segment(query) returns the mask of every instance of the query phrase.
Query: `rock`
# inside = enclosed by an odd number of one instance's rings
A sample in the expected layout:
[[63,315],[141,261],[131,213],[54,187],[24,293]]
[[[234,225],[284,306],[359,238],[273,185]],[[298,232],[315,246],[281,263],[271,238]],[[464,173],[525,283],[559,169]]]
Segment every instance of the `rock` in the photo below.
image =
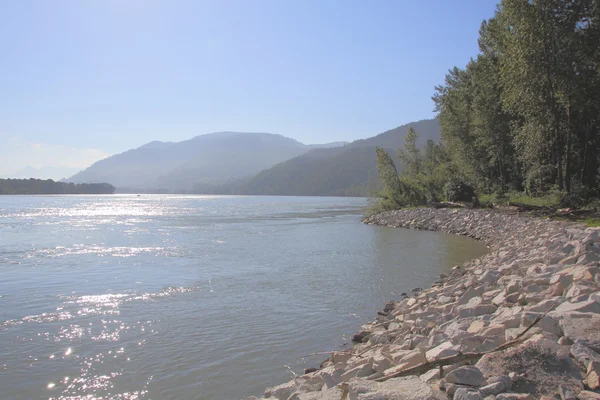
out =
[[288,399],[292,393],[296,390],[299,384],[296,380],[293,380],[278,386],[273,387],[265,391],[265,397],[268,398],[273,397],[277,399]]
[[455,347],[452,343],[448,341],[443,343],[436,347],[426,352],[425,356],[428,361],[434,361],[443,358],[449,357],[458,354],[458,352]]
[[311,377],[307,379],[302,379],[305,377],[301,377],[295,380],[300,384],[296,389],[288,398],[288,400],[297,400],[302,394],[309,393],[321,392],[324,386],[323,381],[315,377]]
[[396,322],[392,322],[388,325],[387,330],[390,331],[394,331],[400,329],[400,324]]
[[457,305],[465,305],[470,302],[473,298],[478,297],[479,297],[484,293],[483,288],[477,288],[477,289],[470,287],[463,293],[460,297],[457,302]]
[[515,372],[510,372],[508,375],[512,382],[514,383],[518,381],[519,379],[519,375]]
[[505,331],[506,329],[504,325],[500,324],[493,324],[488,327],[481,332],[482,337],[483,336],[503,336],[505,335]]
[[409,368],[426,362],[425,354],[421,350],[418,349],[410,351],[403,351],[397,352],[392,354],[393,361],[397,364],[402,365],[406,368]]
[[499,324],[503,325],[506,329],[515,328],[520,326],[521,321],[522,307],[501,307],[496,312],[493,320],[494,324]]
[[379,349],[370,359],[369,362],[372,366],[373,369],[377,372],[383,372],[391,366],[392,360],[388,357]]
[[369,338],[368,342],[374,345],[387,344],[391,342],[390,338],[390,334],[386,331],[382,331],[380,332],[376,332],[372,334]]
[[352,341],[358,343],[366,342],[372,333],[371,331],[364,330],[357,333],[352,337]]
[[480,320],[475,320],[477,321],[473,321],[467,330],[468,333],[477,333],[481,331],[485,326],[486,325],[484,321]]
[[395,307],[395,305],[396,305],[394,301],[390,301],[385,304],[383,311],[386,312],[392,311]]
[[482,400],[482,398],[481,394],[477,391],[472,390],[462,387],[458,389],[457,389],[453,397],[454,400]]
[[558,262],[560,263],[558,264],[565,265],[569,265],[577,263],[577,261],[579,257],[578,255],[573,255],[568,257],[567,257]]
[[585,390],[579,392],[578,397],[579,400],[600,400],[600,393],[593,392]]
[[596,253],[592,252],[584,252],[578,259],[576,264],[580,264],[584,265],[589,263],[594,262],[600,261],[600,258]]
[[[512,391],[517,392],[530,393],[537,396],[544,395],[552,395],[557,389],[557,385],[561,383],[573,389],[581,390],[581,381],[583,377],[578,367],[563,348],[555,342],[546,339],[542,340],[526,343],[518,347],[512,348],[499,352],[485,354],[476,364],[484,376],[497,376],[507,374],[513,379]],[[517,378],[521,373],[525,378]]]
[[564,337],[559,338],[558,342],[557,343],[561,345],[567,345],[569,346],[573,344],[572,340],[569,339],[563,336]]
[[600,362],[600,354],[589,348],[580,342],[579,342],[572,345],[571,344],[570,351],[573,357],[584,366],[587,371],[588,366],[592,361],[596,361]]
[[526,393],[503,393],[496,396],[496,400],[536,400],[536,399],[533,395]]
[[572,389],[567,386],[563,385],[559,385],[559,393],[562,400],[577,400],[575,393]]
[[324,368],[317,372],[315,376],[321,378],[327,388],[331,388],[342,382],[341,376],[344,371],[340,364]]
[[[549,315],[545,315],[537,322],[538,323],[534,326],[551,333],[559,337],[563,336],[563,330],[559,324],[559,320]],[[522,314],[522,318],[521,327],[526,328],[533,324],[535,320],[543,315],[542,313],[530,312],[526,312]]]
[[527,307],[526,309],[527,311],[543,313],[549,312],[556,308],[556,307],[562,302],[557,299],[546,299],[537,304],[532,305]]
[[502,305],[507,301],[507,297],[505,293],[501,292],[492,299],[492,304],[493,304],[498,307]]
[[381,383],[362,379],[354,379],[348,383],[348,400],[386,400],[431,400],[442,399],[441,394],[436,393],[429,385],[423,382],[415,376],[400,378],[393,378]]
[[440,369],[438,368],[434,368],[419,376],[420,379],[424,382],[428,383],[435,380],[440,379]]
[[317,368],[313,367],[307,367],[309,368],[305,368],[304,373],[305,374],[309,374],[315,372],[319,371],[318,370]]
[[560,325],[565,337],[566,337],[574,342],[580,342],[586,344],[586,346],[600,353],[600,315],[588,313],[571,312],[563,315],[560,321]]
[[313,392],[305,393],[298,395],[298,397],[294,399],[290,398],[289,400],[338,400],[342,398],[343,394],[343,390],[337,386],[333,388],[327,389],[317,392]]
[[566,302],[557,307],[551,314],[560,315],[569,312],[575,311],[589,313],[600,313],[600,303],[593,299],[584,301],[574,303]]
[[347,382],[351,380],[349,379],[356,378],[360,378],[369,376],[377,372],[368,364],[362,364],[364,365],[359,365],[344,372],[341,376],[341,382]]
[[587,368],[587,372],[584,383],[586,384],[588,388],[595,390],[600,388],[600,362],[594,360],[589,363]]
[[[511,389],[513,384],[513,380],[510,376],[504,375],[500,375],[502,376],[493,376],[489,378],[488,378],[487,382],[488,384],[497,383],[501,383],[502,385],[502,390],[503,392],[512,390]],[[513,373],[515,376],[516,379],[517,375]]]
[[[568,289],[564,296],[568,301],[574,301],[579,298],[583,299],[583,295],[584,296],[589,294],[593,292],[596,288],[589,285],[585,285],[581,283],[573,283]],[[586,298],[583,300],[588,300]]]
[[505,391],[505,390],[504,386],[502,382],[494,382],[496,383],[491,383],[482,387],[478,388],[480,392],[483,396],[496,395]]
[[473,386],[480,386],[485,383],[485,379],[482,373],[477,367],[473,366],[464,366],[456,369],[447,374],[444,380],[449,383],[459,384]]

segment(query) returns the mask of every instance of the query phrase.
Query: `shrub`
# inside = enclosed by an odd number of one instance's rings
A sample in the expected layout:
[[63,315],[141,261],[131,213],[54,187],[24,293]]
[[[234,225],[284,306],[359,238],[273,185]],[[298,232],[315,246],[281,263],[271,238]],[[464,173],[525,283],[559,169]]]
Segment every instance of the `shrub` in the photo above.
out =
[[473,187],[460,179],[455,178],[447,182],[444,188],[444,190],[447,200],[453,202],[477,202],[477,198]]

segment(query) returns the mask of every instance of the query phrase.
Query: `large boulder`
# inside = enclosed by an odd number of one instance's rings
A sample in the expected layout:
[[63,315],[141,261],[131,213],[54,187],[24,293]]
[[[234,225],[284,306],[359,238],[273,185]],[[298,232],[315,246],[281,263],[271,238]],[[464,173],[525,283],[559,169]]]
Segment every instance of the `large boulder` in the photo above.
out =
[[477,367],[468,365],[460,367],[452,371],[445,377],[445,382],[457,384],[472,386],[479,386],[483,385],[486,381],[481,371]]
[[363,379],[353,379],[348,383],[349,400],[377,400],[381,399],[390,400],[440,400],[445,398],[441,392],[434,391],[431,386],[425,383],[415,376],[390,379],[384,382],[376,382]]
[[570,312],[563,315],[563,317],[560,321],[560,326],[564,332],[564,336],[574,342],[582,343],[599,353],[600,351],[600,314],[574,312]]
[[518,393],[530,393],[536,396],[547,395],[552,395],[557,392],[560,383],[577,392],[583,389],[581,381],[583,377],[578,367],[570,357],[568,351],[557,343],[546,339],[536,340],[532,339],[520,346],[508,349],[501,352],[495,352],[484,355],[476,365],[485,377],[505,375],[521,376],[517,381],[513,382],[512,391]]

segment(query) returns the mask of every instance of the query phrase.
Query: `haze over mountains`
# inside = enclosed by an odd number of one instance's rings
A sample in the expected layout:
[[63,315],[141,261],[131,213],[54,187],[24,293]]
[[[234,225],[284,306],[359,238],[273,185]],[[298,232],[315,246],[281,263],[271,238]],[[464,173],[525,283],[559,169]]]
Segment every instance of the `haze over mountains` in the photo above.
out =
[[57,180],[64,179],[76,173],[80,169],[76,168],[55,166],[47,166],[39,167],[27,166],[10,175],[9,178],[16,179],[27,179],[31,178],[44,179],[50,179]]
[[72,176],[67,181],[77,183],[94,183],[105,182],[116,186],[118,191],[132,191],[237,194],[306,195],[367,195],[377,184],[376,158],[374,150],[376,146],[384,147],[394,154],[396,149],[402,146],[407,129],[411,125],[419,134],[419,145],[424,145],[428,139],[439,140],[440,130],[438,121],[434,119],[407,124],[367,139],[358,140],[351,143],[339,142],[320,145],[307,145],[281,135],[264,133],[221,132],[197,136],[183,142],[150,142],[140,147],[107,158]]

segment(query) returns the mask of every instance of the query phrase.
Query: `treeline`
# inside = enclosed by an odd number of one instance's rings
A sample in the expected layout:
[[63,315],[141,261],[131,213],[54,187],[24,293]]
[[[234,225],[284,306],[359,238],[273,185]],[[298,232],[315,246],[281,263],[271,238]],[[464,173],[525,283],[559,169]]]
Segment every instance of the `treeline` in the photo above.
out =
[[[498,6],[494,16],[481,24],[479,39],[479,54],[463,69],[455,67],[449,71],[443,84],[436,87],[433,99],[440,122],[446,173],[445,179],[471,186],[479,194],[505,194],[509,192],[522,192],[530,196],[542,196],[551,192],[559,193],[566,203],[597,197],[600,168],[600,0],[503,0]],[[382,155],[378,155],[381,167],[385,165]],[[401,185],[399,190],[412,191]],[[387,191],[392,190],[388,180]],[[444,192],[438,185],[437,192]]]
[[115,191],[115,187],[107,183],[81,184],[58,182],[49,179],[45,180],[30,178],[32,179],[0,179],[0,195],[4,194],[17,195],[46,194],[113,194]]

